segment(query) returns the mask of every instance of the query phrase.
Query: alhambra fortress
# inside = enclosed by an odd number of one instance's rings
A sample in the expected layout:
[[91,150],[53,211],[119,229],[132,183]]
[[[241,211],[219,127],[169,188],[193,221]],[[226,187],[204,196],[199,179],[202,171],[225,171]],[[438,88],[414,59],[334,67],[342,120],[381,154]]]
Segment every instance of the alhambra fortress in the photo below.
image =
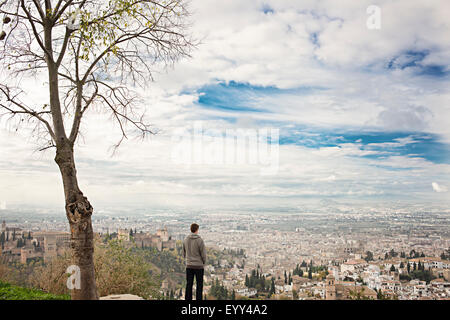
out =
[[[70,246],[70,240],[71,236],[69,232],[47,231],[42,231],[34,232],[15,227],[8,227],[5,221],[3,220],[0,235],[0,256],[10,261],[16,261],[25,264],[33,260],[39,260],[43,259],[46,262],[55,257],[64,253]],[[155,248],[160,251],[167,248],[174,249],[176,245],[176,241],[172,239],[168,232],[167,228],[156,230],[155,234],[141,232],[137,233],[132,230],[126,229],[120,229],[111,235],[111,239],[118,239],[130,244],[134,242],[137,246],[145,248]],[[98,238],[102,235],[98,233],[94,235]]]
[[168,231],[166,227],[165,228],[157,230],[155,234],[145,233],[142,232],[138,233],[128,229],[118,229],[118,239],[128,242],[131,242],[133,238],[136,245],[145,248],[155,248],[160,251],[164,249],[175,249],[176,245],[176,240],[173,240]]

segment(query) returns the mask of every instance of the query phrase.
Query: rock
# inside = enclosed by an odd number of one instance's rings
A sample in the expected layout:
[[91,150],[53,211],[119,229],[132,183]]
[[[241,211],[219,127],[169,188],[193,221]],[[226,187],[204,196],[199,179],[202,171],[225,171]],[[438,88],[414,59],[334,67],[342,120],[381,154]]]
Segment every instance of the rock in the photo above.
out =
[[100,300],[146,300],[138,296],[129,294],[123,294],[121,295],[110,295],[105,297],[101,297]]

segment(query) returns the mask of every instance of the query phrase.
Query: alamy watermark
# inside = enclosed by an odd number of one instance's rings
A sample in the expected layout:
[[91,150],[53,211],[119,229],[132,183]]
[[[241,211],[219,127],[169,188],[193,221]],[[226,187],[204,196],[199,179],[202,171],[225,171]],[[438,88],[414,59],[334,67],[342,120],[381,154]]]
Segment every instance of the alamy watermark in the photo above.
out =
[[66,284],[68,289],[71,290],[75,290],[73,289],[80,290],[81,288],[81,272],[80,267],[75,265],[72,265],[67,268],[66,273],[70,274],[69,278],[67,280]]
[[279,129],[268,128],[254,129],[249,128],[233,129],[204,129],[202,122],[199,121],[194,123],[191,129],[182,128],[175,131],[172,137],[173,146],[171,156],[172,162],[179,165],[216,165],[214,166],[244,165],[259,166],[261,175],[274,175],[278,173],[279,167]]
[[370,5],[367,9],[366,11],[369,16],[367,20],[366,25],[369,30],[380,30],[381,28],[381,9],[379,6],[375,5]]

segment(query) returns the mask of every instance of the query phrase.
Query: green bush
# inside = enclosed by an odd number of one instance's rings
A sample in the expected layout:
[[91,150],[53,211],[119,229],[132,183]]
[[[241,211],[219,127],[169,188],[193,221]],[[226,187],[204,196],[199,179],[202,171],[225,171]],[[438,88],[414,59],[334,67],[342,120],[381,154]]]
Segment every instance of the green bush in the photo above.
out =
[[70,295],[59,295],[49,294],[39,290],[24,288],[10,285],[9,283],[0,282],[0,300],[70,300]]

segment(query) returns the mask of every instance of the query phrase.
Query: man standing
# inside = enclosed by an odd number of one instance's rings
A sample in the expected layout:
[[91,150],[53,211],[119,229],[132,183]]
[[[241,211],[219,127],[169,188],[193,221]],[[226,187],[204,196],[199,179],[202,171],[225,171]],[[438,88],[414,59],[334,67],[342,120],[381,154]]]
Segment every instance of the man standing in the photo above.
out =
[[186,278],[187,282],[186,287],[185,300],[192,300],[192,291],[194,275],[196,279],[196,300],[202,300],[203,296],[203,285],[204,267],[206,263],[206,249],[202,238],[198,234],[199,229],[199,225],[195,223],[191,225],[191,234],[184,240],[183,247],[183,255],[186,260]]

